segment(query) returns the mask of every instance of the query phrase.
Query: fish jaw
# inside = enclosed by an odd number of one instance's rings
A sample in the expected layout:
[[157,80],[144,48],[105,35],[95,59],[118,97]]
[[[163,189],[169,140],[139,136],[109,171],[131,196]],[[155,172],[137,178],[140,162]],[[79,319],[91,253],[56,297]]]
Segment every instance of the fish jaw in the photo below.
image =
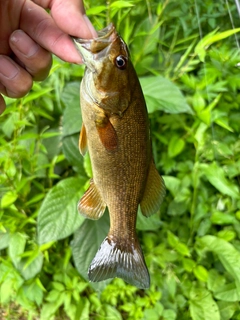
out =
[[109,47],[116,38],[117,37],[117,33],[113,24],[111,23],[110,25],[103,29],[97,32],[98,36],[97,38],[89,39],[73,38],[74,43],[82,58],[84,63],[92,72],[96,72],[99,66],[97,65],[101,65],[102,61],[108,54]]
[[[83,93],[85,90],[87,97],[96,105],[103,109],[108,115],[115,114],[121,115],[128,107],[131,100],[132,93],[128,89],[133,85],[130,83],[131,73],[135,72],[131,63],[127,47],[125,43],[116,31],[114,25],[110,24],[108,27],[98,32],[99,37],[92,39],[85,39],[73,38],[75,45],[81,56],[86,67],[85,74],[82,83]],[[119,67],[119,59],[126,64],[126,68]]]

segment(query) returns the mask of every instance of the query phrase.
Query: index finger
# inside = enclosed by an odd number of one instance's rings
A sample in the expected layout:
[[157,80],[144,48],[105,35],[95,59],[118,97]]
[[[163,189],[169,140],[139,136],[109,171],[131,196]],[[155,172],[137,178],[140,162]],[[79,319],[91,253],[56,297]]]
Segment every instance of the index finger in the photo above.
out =
[[91,38],[97,35],[96,31],[87,17],[85,13],[84,5],[82,0],[32,0],[36,3],[45,8],[51,9],[51,14],[55,22],[60,29],[66,33],[76,37],[83,38]]

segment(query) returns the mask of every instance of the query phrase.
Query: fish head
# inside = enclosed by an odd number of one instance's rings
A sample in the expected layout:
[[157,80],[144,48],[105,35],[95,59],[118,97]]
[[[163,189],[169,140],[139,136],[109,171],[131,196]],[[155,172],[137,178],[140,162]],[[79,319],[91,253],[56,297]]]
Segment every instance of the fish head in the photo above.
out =
[[93,102],[110,114],[117,114],[121,115],[127,108],[131,100],[131,90],[132,85],[131,81],[133,72],[135,72],[131,63],[127,46],[120,36],[118,34],[113,24],[111,24],[98,32],[98,37],[93,39],[85,39],[73,38],[76,46],[82,57],[83,61],[86,66],[85,74],[83,79],[82,88],[84,87],[85,94],[87,94]]

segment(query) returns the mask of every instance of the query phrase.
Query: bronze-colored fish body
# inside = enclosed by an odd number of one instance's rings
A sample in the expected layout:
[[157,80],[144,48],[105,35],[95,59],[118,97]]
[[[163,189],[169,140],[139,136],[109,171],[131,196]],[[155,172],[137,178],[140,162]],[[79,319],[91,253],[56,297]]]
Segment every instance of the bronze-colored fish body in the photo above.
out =
[[147,111],[141,88],[137,76],[130,60],[126,45],[117,33],[114,27],[111,23],[108,27],[99,32],[99,38],[90,40],[74,39],[87,67],[81,85],[81,105],[83,124],[79,142],[80,150],[83,156],[88,148],[92,165],[93,179],[89,188],[78,203],[78,211],[89,219],[97,219],[102,216],[107,205],[110,216],[110,230],[97,253],[90,266],[88,274],[91,281],[99,281],[115,277],[123,278],[127,282],[141,288],[148,288],[150,283],[149,275],[136,234],[136,222],[138,206],[140,204],[143,215],[148,216],[156,212],[159,208],[165,193],[164,183],[155,167],[152,154]]

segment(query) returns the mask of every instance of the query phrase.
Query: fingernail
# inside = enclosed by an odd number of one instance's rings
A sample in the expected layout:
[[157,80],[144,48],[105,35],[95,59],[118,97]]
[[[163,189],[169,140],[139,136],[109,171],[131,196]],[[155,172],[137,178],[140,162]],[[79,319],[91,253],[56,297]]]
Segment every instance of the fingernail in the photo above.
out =
[[93,38],[94,38],[98,37],[97,33],[89,19],[86,15],[83,15],[83,17],[91,33]]
[[19,70],[12,60],[9,58],[5,56],[0,55],[0,74],[4,76],[4,77],[8,79],[12,79],[16,76],[19,71]]
[[13,32],[10,38],[10,42],[17,48],[17,50],[21,52],[24,56],[29,57],[33,56],[37,51],[38,51],[39,47],[26,33],[21,30],[15,30],[17,31]]

